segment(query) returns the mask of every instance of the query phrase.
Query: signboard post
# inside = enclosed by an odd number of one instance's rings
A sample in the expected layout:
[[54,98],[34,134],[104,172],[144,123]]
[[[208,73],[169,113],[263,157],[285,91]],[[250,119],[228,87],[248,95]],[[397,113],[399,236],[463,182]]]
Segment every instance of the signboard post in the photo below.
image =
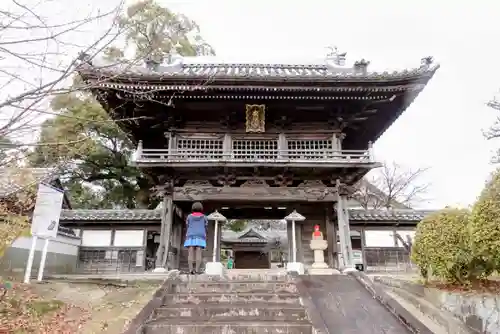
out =
[[38,190],[37,197],[33,214],[31,226],[32,242],[25,273],[24,282],[29,284],[38,239],[43,237],[44,241],[38,274],[38,281],[42,280],[50,238],[56,238],[58,229],[61,209],[64,195],[63,191],[46,184],[40,184]]

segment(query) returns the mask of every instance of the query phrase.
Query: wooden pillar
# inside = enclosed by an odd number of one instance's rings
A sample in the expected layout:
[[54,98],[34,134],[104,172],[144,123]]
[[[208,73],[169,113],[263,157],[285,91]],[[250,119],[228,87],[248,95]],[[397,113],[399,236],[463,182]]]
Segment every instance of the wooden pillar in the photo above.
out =
[[344,264],[347,267],[352,267],[353,263],[352,250],[352,246],[350,232],[349,217],[347,209],[347,199],[345,195],[340,193],[341,188],[339,179],[337,181],[338,195],[336,213],[337,211],[339,233],[341,252]]
[[287,150],[288,148],[286,135],[284,133],[280,133],[278,136],[278,152],[279,158],[286,158],[287,156]]
[[365,250],[366,244],[365,227],[363,227],[360,229],[361,239],[361,243],[362,259],[365,272],[366,270],[367,265],[366,258]]
[[334,224],[331,213],[333,207],[333,203],[329,203],[325,209],[325,215],[324,213],[326,232],[326,236],[328,248],[327,249],[327,262],[330,268],[335,268],[334,253],[336,246],[336,233]]
[[[296,222],[296,237],[297,257],[297,262],[304,263],[303,235],[304,223],[306,222]],[[308,246],[310,245],[305,245]]]
[[164,190],[163,195],[163,199],[161,217],[160,242],[156,256],[156,268],[165,267],[167,263],[168,252],[170,247],[172,226],[174,217],[173,203],[172,194],[173,194],[172,187],[167,184]]
[[182,228],[183,222],[181,218],[176,215],[174,217],[174,221],[172,229],[172,248],[176,248],[177,250],[177,254],[175,254],[169,266],[172,269],[181,269],[179,268],[180,262],[180,256],[182,248]]
[[[221,243],[222,227],[224,223],[219,221],[218,223],[217,240],[217,249],[216,258],[216,262],[220,262],[221,254]],[[214,223],[215,225],[215,222]]]
[[293,243],[293,238],[291,222],[288,222],[288,220],[286,225],[287,229],[287,233],[288,247],[287,246],[288,251],[287,262],[293,262],[293,251],[292,247]]
[[334,220],[332,220],[333,232],[333,247],[332,251],[333,259],[333,268],[339,268],[340,266],[338,255],[339,254],[338,239],[338,226],[336,221]]
[[172,154],[176,147],[175,146],[175,140],[173,134],[170,132],[166,132],[165,135],[168,141],[168,158],[171,158],[172,156]]
[[207,262],[212,262],[214,244],[215,222],[210,220],[208,222],[207,232],[207,236],[206,240],[207,246],[203,252],[202,259],[203,265],[202,263],[203,268]]
[[164,195],[161,210],[161,219],[160,234],[159,245],[156,253],[155,266],[156,268],[160,268],[162,264],[163,255],[164,251],[165,239],[165,216],[166,218],[165,210],[167,209],[167,205],[166,204],[167,199]]
[[232,157],[232,139],[231,134],[227,133],[224,135],[223,144],[223,149],[224,159],[231,159]]
[[167,208],[165,211],[164,219],[165,219],[164,245],[164,249],[162,262],[162,266],[166,269],[167,265],[167,261],[168,259],[171,241],[172,229],[174,214],[173,210],[173,206],[172,193],[170,193],[164,197],[166,197],[166,204]]
[[345,137],[345,134],[343,133],[334,133],[332,137],[332,147],[334,151],[341,151],[342,149],[342,142]]

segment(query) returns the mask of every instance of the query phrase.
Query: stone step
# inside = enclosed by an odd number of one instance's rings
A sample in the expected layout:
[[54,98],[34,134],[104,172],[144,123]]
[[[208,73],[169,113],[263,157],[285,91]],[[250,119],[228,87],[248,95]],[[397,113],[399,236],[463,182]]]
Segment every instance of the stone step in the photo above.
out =
[[232,304],[237,303],[248,303],[263,302],[272,304],[276,304],[280,303],[285,304],[291,304],[300,305],[300,297],[298,294],[290,293],[248,293],[200,293],[194,294],[186,293],[166,294],[163,300],[163,305],[182,304],[195,304],[218,303],[228,303]]
[[286,275],[276,274],[262,274],[258,273],[252,274],[231,274],[231,270],[227,270],[225,277],[211,276],[205,274],[193,275],[182,273],[177,277],[182,283],[191,282],[219,282],[248,281],[255,282],[253,281],[268,282],[293,282],[292,278]]
[[284,281],[289,280],[289,277],[284,269],[233,269],[229,270],[226,270],[226,276],[231,280],[248,280],[271,281]]
[[295,284],[290,282],[278,281],[228,281],[224,282],[210,281],[193,281],[177,285],[175,288],[175,292],[184,293],[192,293],[217,292],[221,293],[228,292],[237,292],[241,293],[246,292],[259,292],[278,293],[282,292],[286,293],[288,292],[292,293],[297,292]]
[[180,307],[177,305],[166,307],[162,307],[155,310],[153,315],[153,319],[191,319],[201,321],[211,321],[213,322],[230,318],[239,318],[245,321],[259,322],[260,321],[281,321],[292,322],[298,320],[308,320],[305,309],[301,307],[288,304],[270,304],[262,303],[240,304],[222,304],[202,305],[190,305],[186,307]]
[[169,319],[168,321],[159,320],[150,322],[146,325],[143,331],[144,334],[176,334],[180,333],[191,334],[264,334],[276,333],[297,334],[313,334],[313,328],[310,323],[303,321],[288,322],[278,321],[272,321],[244,322],[237,320],[232,320],[212,322],[187,320],[173,320]]

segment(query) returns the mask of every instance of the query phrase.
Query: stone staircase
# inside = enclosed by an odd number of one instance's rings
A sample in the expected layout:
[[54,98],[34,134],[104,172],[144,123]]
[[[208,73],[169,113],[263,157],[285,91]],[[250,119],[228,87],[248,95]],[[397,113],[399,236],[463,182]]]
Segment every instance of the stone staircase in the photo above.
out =
[[229,272],[228,277],[217,280],[204,275],[196,276],[180,275],[167,293],[163,295],[161,305],[156,307],[140,331],[143,334],[191,333],[196,334],[251,334],[278,333],[301,334],[315,333],[313,327],[308,319],[305,308],[301,305],[300,298],[292,278],[282,274],[266,272],[247,272],[234,270]]

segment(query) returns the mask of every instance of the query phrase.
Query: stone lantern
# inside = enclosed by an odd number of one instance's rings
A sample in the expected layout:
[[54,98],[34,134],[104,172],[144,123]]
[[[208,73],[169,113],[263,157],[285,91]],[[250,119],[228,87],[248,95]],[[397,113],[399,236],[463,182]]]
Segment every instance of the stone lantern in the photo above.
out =
[[284,218],[287,222],[290,221],[292,229],[292,249],[291,260],[287,264],[287,272],[295,272],[299,274],[299,275],[303,275],[305,271],[303,263],[297,262],[297,256],[296,233],[296,222],[305,220],[305,217],[300,214],[295,210],[293,212]]
[[224,266],[221,262],[217,262],[217,252],[220,251],[218,243],[218,229],[219,223],[223,223],[227,220],[226,217],[220,214],[217,210],[206,217],[210,221],[214,221],[215,226],[214,227],[214,234],[213,249],[212,262],[207,262],[205,268],[205,274],[213,276],[223,276],[225,270]]
[[325,241],[323,234],[320,230],[319,224],[314,226],[314,231],[311,238],[310,247],[314,254],[314,262],[308,272],[311,275],[330,275],[339,272],[331,268],[329,268],[324,259],[324,252],[328,247],[327,239]]

